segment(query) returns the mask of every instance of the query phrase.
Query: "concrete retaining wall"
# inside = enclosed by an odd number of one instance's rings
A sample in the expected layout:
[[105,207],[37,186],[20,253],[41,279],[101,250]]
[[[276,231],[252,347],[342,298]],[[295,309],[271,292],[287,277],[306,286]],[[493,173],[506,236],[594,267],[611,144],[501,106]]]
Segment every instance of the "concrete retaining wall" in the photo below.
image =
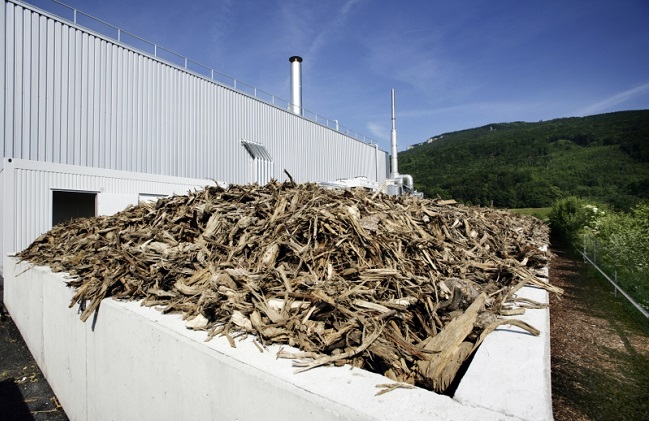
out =
[[[464,404],[477,406],[531,420],[545,420],[552,419],[549,309],[528,310],[523,315],[512,317],[524,321],[541,331],[537,338],[519,328],[505,325],[497,329],[487,337],[476,353],[467,372],[455,393],[454,399]],[[517,297],[530,299],[537,302],[547,304],[549,300],[548,292],[540,288],[524,287],[517,293]],[[547,274],[547,268],[543,271]]]
[[393,382],[379,375],[347,367],[323,367],[296,375],[290,361],[275,359],[278,347],[270,347],[262,352],[248,339],[236,342],[237,348],[232,348],[223,337],[204,343],[205,333],[187,330],[179,315],[162,315],[158,310],[141,306],[135,302],[103,301],[96,318],[81,323],[76,308],[67,308],[74,292],[66,286],[64,274],[54,274],[46,267],[33,267],[8,256],[5,260],[5,303],[31,351],[71,420],[108,420],[131,419],[147,420],[208,419],[244,420],[274,419],[291,420],[419,420],[430,419],[461,420],[552,419],[549,374],[549,327],[547,310],[528,311],[528,316],[535,315],[533,323],[545,333],[539,338],[504,328],[489,336],[478,352],[454,399],[421,389],[401,389],[376,397],[377,385]]

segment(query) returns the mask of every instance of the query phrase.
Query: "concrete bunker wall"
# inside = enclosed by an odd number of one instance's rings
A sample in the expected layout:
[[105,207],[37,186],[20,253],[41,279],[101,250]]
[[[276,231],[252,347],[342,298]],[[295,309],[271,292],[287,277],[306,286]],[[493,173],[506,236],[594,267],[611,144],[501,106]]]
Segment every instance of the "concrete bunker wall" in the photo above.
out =
[[[65,274],[54,274],[46,267],[32,267],[11,257],[5,257],[5,303],[35,358],[70,418],[78,420],[129,419],[240,419],[330,420],[343,419],[366,420],[470,419],[493,420],[515,419],[536,420],[552,419],[549,342],[549,313],[547,309],[529,310],[520,318],[541,330],[541,337],[534,337],[515,328],[502,327],[488,337],[478,350],[470,367],[452,398],[420,389],[401,389],[376,397],[377,385],[392,382],[382,376],[362,370],[346,367],[323,367],[296,375],[290,361],[274,358],[278,347],[270,347],[262,353],[249,339],[237,342],[236,350],[222,337],[204,343],[205,333],[187,330],[179,315],[164,315],[154,308],[141,307],[138,302],[103,301],[96,318],[84,323],[79,320],[76,308],[67,308],[74,291],[65,286]],[[518,294],[547,304],[547,291],[525,286]]]

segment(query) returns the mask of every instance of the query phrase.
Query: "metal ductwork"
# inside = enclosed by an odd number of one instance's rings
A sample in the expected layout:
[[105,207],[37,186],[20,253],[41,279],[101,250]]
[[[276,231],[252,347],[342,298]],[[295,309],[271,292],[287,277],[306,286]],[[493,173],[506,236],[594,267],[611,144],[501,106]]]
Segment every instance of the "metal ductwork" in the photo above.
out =
[[302,85],[301,66],[302,58],[298,56],[293,56],[288,59],[291,64],[291,100],[290,109],[293,113],[298,115],[302,115]]

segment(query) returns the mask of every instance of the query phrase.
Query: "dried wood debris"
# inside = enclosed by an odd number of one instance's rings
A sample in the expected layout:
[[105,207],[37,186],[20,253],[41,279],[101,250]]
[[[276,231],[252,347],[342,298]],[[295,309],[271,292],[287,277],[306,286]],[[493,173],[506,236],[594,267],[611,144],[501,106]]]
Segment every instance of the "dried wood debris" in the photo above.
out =
[[547,264],[548,255],[538,249],[548,242],[548,228],[537,219],[492,209],[465,207],[452,202],[403,197],[374,196],[363,190],[325,190],[316,185],[272,182],[265,186],[208,187],[203,190],[129,208],[113,216],[74,220],[55,227],[18,255],[22,259],[71,274],[69,285],[77,289],[70,307],[78,303],[84,310],[80,318],[85,321],[106,297],[140,300],[147,306],[163,306],[163,312],[182,312],[189,328],[208,331],[208,338],[224,334],[234,346],[233,336],[253,333],[261,344],[279,343],[298,347],[302,353],[279,352],[278,357],[295,358],[300,371],[327,364],[350,364],[382,374],[397,381],[444,392],[460,367],[489,332],[502,323],[514,323],[533,334],[539,333],[525,323],[498,318],[511,311],[516,289],[528,283],[559,292],[536,275],[534,270]]

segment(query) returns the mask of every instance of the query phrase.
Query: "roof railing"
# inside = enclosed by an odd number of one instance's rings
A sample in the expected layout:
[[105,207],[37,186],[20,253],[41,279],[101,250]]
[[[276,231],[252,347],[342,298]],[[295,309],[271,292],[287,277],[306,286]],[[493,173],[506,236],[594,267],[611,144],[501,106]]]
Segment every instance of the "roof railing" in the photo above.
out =
[[[203,64],[147,40],[57,0],[48,0],[51,7],[47,8],[40,4],[36,5],[27,0],[13,0],[44,10],[72,23],[85,28],[116,41],[131,48],[153,56],[160,60],[213,81],[221,85],[238,91],[281,109],[290,111],[290,102]],[[374,140],[360,133],[339,124],[338,120],[333,120],[302,108],[302,117],[326,127],[368,144],[377,144]]]

